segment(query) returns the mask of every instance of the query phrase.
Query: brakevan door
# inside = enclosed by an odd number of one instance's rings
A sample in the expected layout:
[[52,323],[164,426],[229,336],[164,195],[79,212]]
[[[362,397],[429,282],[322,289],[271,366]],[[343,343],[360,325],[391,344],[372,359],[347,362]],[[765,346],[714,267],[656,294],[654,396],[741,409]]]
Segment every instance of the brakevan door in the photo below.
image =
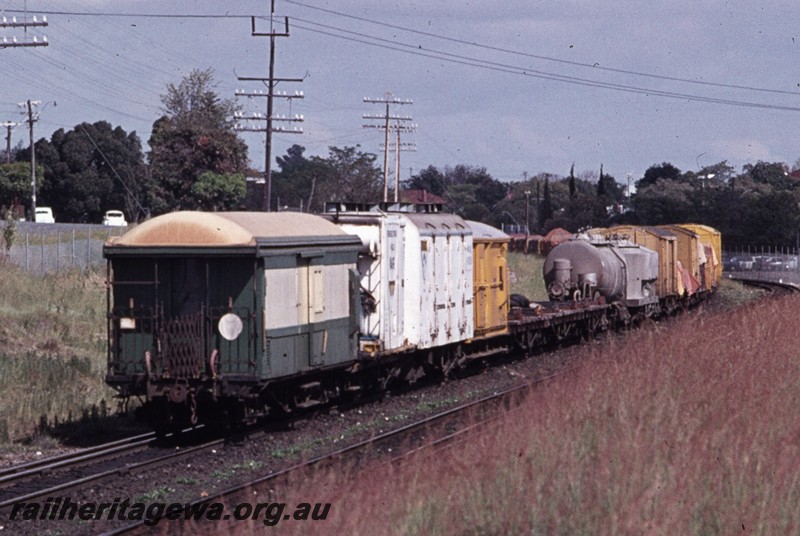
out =
[[325,265],[311,265],[305,267],[307,280],[308,300],[306,305],[308,329],[310,333],[309,340],[309,366],[317,366],[324,364],[324,357],[327,347],[325,324],[316,320],[324,317],[325,309]]
[[405,226],[398,221],[387,220],[385,229],[386,235],[386,294],[383,305],[384,329],[384,337],[387,348],[396,348],[404,345],[403,334],[404,309],[403,305],[404,295],[404,236]]
[[309,367],[308,306],[308,260],[304,265],[291,267],[265,270],[265,294],[264,307],[266,351],[266,362],[265,373],[266,377],[277,377],[297,373]]

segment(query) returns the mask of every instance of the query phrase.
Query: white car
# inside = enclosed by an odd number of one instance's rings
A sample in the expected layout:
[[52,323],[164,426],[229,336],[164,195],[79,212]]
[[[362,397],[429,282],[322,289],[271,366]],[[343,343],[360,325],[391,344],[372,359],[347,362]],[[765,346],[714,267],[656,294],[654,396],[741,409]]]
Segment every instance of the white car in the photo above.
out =
[[125,219],[123,212],[118,210],[110,210],[105,213],[103,220],[103,225],[110,226],[122,226],[124,227],[128,225],[127,221]]
[[51,207],[39,207],[35,209],[34,220],[37,223],[55,223],[55,220],[52,211]]

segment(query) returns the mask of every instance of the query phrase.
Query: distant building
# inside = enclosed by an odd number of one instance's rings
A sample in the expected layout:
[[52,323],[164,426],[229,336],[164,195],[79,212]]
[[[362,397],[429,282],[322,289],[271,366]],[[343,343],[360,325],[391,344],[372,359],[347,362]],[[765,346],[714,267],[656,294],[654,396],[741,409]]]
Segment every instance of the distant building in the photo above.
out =
[[445,204],[446,200],[440,196],[430,193],[423,189],[415,189],[411,190],[400,190],[400,203],[423,204]]

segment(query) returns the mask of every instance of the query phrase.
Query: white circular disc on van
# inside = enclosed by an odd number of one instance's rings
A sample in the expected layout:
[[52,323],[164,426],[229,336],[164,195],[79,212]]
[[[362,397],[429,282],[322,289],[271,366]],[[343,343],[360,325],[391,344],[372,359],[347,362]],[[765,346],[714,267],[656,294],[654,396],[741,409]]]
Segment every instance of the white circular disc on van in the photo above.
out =
[[237,314],[229,313],[222,316],[218,324],[219,331],[223,338],[229,341],[235,340],[241,333],[243,329],[243,323]]

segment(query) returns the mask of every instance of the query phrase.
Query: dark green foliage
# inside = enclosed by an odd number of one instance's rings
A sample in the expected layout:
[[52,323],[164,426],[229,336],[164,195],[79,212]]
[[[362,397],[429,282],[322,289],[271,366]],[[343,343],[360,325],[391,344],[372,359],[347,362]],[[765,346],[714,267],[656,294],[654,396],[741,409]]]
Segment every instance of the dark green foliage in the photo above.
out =
[[218,211],[239,209],[246,192],[246,183],[243,174],[219,174],[207,172],[201,175],[197,182],[192,185],[191,193],[200,209],[210,211]]
[[[5,211],[19,204],[30,205],[32,191],[31,182],[31,174],[29,162],[17,162],[9,164],[0,164],[0,203]],[[44,170],[43,166],[37,164],[37,188],[43,187]]]
[[448,185],[447,179],[441,171],[434,166],[430,165],[403,183],[404,189],[423,190],[442,197],[444,196]]
[[[735,175],[732,167],[724,161],[707,167],[697,173],[687,172],[677,177],[661,178],[642,187],[643,181],[638,182],[639,187],[633,201],[636,216],[629,221],[645,224],[676,223],[687,222],[707,224],[721,231],[726,246],[764,245],[795,246],[800,222],[800,183],[788,173],[783,164],[761,162],[743,167],[743,173]],[[668,164],[662,164],[661,168],[667,169],[674,168]]]
[[[44,137],[36,143],[37,164],[43,165],[45,179],[37,185],[37,205],[52,205],[59,221],[80,222],[99,222],[106,210],[113,209],[125,210],[129,220],[135,221],[145,215],[141,203],[146,187],[147,171],[144,163],[141,142],[135,133],[127,133],[120,127],[115,128],[105,121],[100,121],[93,124],[83,123],[66,132],[62,129],[55,131],[48,142]],[[29,158],[29,151],[19,151],[18,158]]]
[[576,186],[574,172],[574,162],[570,168],[569,183],[569,187],[570,199],[574,199],[577,195],[577,191]]
[[696,189],[687,183],[666,179],[660,179],[649,187],[638,190],[633,200],[633,209],[645,219],[641,222],[654,225],[672,223],[688,223],[693,217],[692,198]]
[[553,218],[553,208],[550,193],[549,178],[545,178],[543,197],[541,204],[541,208],[539,216],[539,228],[545,228],[545,223]]
[[232,101],[220,99],[214,90],[215,81],[211,70],[194,70],[177,85],[170,84],[167,88],[167,93],[161,96],[165,114],[155,122],[149,142],[152,151],[148,154],[154,186],[150,200],[153,212],[158,213],[179,209],[192,209],[201,207],[192,192],[192,187],[205,172],[226,175],[244,174],[247,163],[247,145],[234,133],[232,119],[235,107]]
[[678,180],[681,174],[681,171],[670,163],[664,162],[661,164],[652,166],[645,171],[644,175],[636,184],[637,189],[653,185],[660,179],[674,180]]
[[446,209],[467,219],[485,222],[499,226],[507,214],[504,201],[508,197],[509,189],[507,185],[493,178],[484,167],[458,165],[454,167],[445,167],[443,171],[430,166],[403,183],[403,187],[409,189],[423,189],[446,199]]
[[302,146],[294,145],[287,150],[287,155],[276,159],[281,170],[273,175],[273,208],[280,206],[295,210],[322,212],[327,201],[345,201],[369,203],[381,201],[383,197],[382,171],[375,166],[376,157],[374,154],[362,152],[356,147],[348,147],[342,148],[330,147],[328,158],[316,157],[306,158],[303,154],[305,150]]

